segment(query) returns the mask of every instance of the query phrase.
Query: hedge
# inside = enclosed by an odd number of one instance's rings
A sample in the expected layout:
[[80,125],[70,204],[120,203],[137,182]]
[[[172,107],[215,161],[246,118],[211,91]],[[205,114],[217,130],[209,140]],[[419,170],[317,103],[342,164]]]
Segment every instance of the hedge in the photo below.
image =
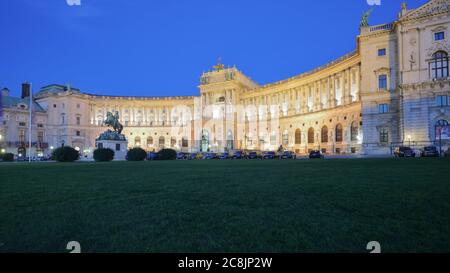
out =
[[93,156],[95,161],[100,162],[112,161],[114,159],[114,155],[115,153],[112,149],[108,148],[99,148],[94,151]]
[[141,148],[135,147],[137,148],[134,148],[130,149],[127,153],[126,159],[129,161],[141,161],[145,160],[145,159],[147,155],[146,151]]
[[163,149],[158,152],[157,160],[176,160],[177,154],[177,152],[175,150],[171,149]]
[[60,147],[54,150],[52,154],[52,159],[61,162],[71,162],[75,161],[79,159],[79,152],[73,148],[69,146],[63,146],[65,147]]

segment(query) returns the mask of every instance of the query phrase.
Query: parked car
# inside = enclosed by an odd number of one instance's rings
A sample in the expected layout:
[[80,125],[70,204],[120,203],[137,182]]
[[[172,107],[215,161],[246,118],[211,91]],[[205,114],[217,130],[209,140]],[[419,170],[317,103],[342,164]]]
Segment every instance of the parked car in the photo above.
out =
[[450,157],[450,148],[448,148],[446,152],[445,150],[445,154],[444,152],[445,157]]
[[185,159],[189,160],[193,160],[196,159],[197,155],[197,153],[188,153],[185,155]]
[[324,155],[320,152],[322,151],[316,150],[312,150],[311,152],[310,150],[309,157],[311,159],[323,159],[324,157]]
[[234,152],[232,156],[232,159],[242,159],[244,158],[244,154],[243,151],[239,150],[238,150]]
[[260,158],[260,155],[259,157],[258,152],[254,151],[252,151],[248,153],[246,157],[248,159],[256,159]]
[[262,154],[262,159],[275,159],[276,154],[274,153],[276,152],[271,151],[267,151]]
[[149,152],[147,155],[147,160],[156,160],[158,156],[159,155],[155,152]]
[[177,152],[176,159],[178,160],[182,160],[186,159],[186,154],[181,152]]
[[220,154],[218,158],[222,160],[229,159],[230,157],[229,153],[227,152],[223,152],[225,153]]
[[203,158],[203,159],[208,160],[215,159],[217,158],[217,154],[212,152],[209,152],[205,154]]
[[415,157],[416,155],[414,151],[409,147],[397,147],[394,152],[394,156],[397,157]]
[[202,153],[198,153],[195,155],[195,159],[198,160],[202,160],[204,158],[204,154]]
[[429,147],[424,147],[424,148],[421,153],[421,157],[439,157],[439,153],[438,149],[434,146],[427,146]]
[[296,154],[290,151],[283,151],[285,152],[280,153],[279,158],[282,159],[296,159]]

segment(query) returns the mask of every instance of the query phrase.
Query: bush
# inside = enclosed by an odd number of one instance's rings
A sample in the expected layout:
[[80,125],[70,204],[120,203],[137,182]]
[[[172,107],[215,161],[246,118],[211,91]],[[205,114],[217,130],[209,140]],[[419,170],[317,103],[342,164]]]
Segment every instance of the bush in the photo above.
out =
[[94,151],[93,156],[95,161],[100,162],[112,161],[114,159],[114,155],[115,153],[112,149],[108,148],[99,148]]
[[52,159],[61,162],[72,162],[79,159],[79,152],[73,148],[69,146],[63,146],[65,147],[61,147],[54,150],[52,154]]
[[177,154],[175,150],[171,149],[163,149],[158,152],[157,160],[176,160]]
[[4,153],[6,154],[2,154],[1,157],[4,162],[10,162],[14,161],[14,154],[10,153]]
[[141,148],[133,148],[129,150],[128,150],[126,159],[129,161],[143,161],[146,157],[147,155],[146,151]]

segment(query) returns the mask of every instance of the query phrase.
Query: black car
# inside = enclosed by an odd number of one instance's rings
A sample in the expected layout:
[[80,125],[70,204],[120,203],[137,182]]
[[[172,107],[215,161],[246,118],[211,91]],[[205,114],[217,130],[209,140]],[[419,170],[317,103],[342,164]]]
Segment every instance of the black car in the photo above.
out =
[[434,146],[428,146],[423,149],[421,153],[421,157],[439,157],[439,153],[438,149]]
[[208,160],[215,159],[217,158],[217,154],[216,153],[208,152],[210,153],[206,153],[203,158],[203,159]]
[[314,151],[310,151],[309,156],[310,159],[323,159],[324,157],[324,155],[320,152],[322,151],[316,150],[312,150]]
[[258,159],[258,153],[255,151],[251,151],[253,152],[249,152],[246,157],[248,158],[246,159]]
[[295,153],[294,153],[290,151],[285,151],[283,152],[279,155],[280,160],[281,159],[296,159],[296,157]]
[[415,157],[416,155],[414,151],[409,147],[397,147],[394,152],[394,156],[397,157]]
[[262,155],[262,159],[275,159],[276,154],[274,153],[276,152],[270,151],[266,151],[268,152],[264,152]]
[[244,157],[244,153],[242,151],[238,150],[239,151],[235,151],[232,156],[232,159],[243,159]]

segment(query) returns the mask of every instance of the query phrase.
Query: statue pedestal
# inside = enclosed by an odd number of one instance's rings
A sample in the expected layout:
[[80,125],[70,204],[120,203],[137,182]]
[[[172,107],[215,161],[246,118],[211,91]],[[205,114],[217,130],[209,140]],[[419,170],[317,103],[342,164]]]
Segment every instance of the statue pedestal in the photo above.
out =
[[113,150],[114,152],[114,160],[125,160],[128,148],[128,142],[125,137],[124,135],[109,130],[99,136],[100,137],[96,139],[96,147],[99,148],[108,148]]

